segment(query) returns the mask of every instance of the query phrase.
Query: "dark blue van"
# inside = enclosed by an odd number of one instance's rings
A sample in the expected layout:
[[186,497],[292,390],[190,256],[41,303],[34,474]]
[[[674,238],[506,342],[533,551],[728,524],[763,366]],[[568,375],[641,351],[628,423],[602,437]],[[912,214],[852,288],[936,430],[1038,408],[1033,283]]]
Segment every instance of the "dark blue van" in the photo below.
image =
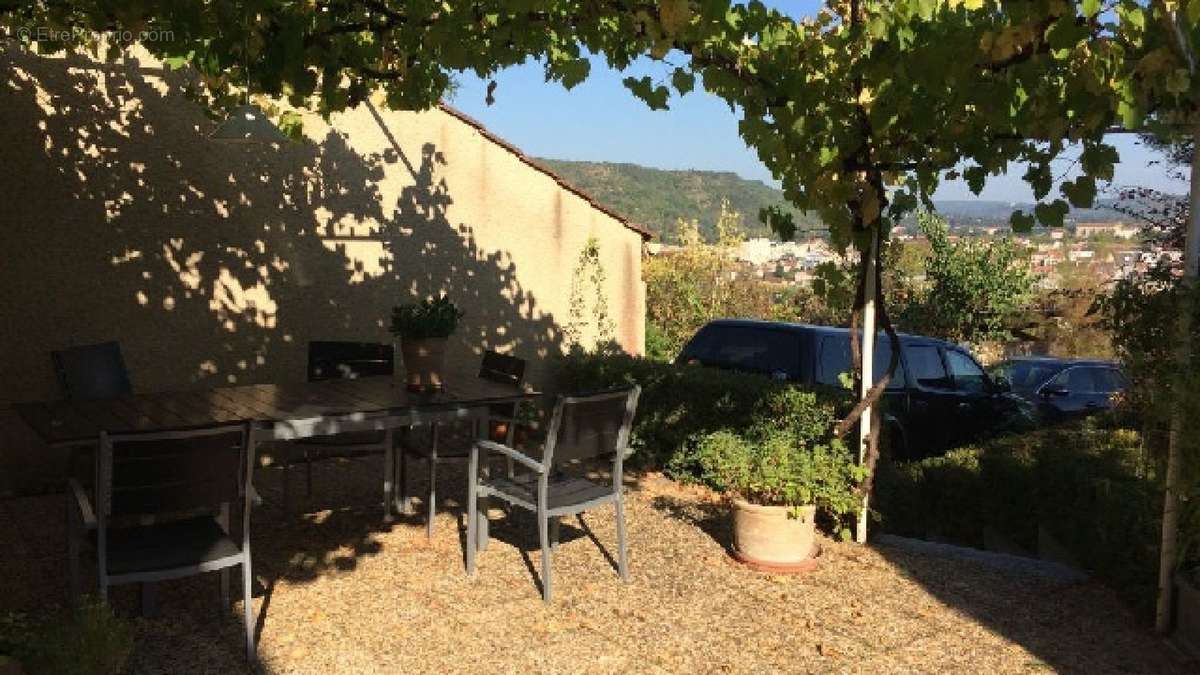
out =
[[[895,459],[913,459],[939,454],[950,448],[976,441],[1011,421],[1018,407],[1003,385],[995,383],[966,349],[943,340],[920,336],[900,334],[901,353],[897,369],[888,386],[881,405],[885,443]],[[676,364],[693,364],[761,374],[802,384],[841,387],[852,366],[849,329],[753,320],[722,319],[708,323],[693,336],[676,360]],[[880,332],[874,355],[875,382],[881,378],[891,358],[891,345],[886,335]]]

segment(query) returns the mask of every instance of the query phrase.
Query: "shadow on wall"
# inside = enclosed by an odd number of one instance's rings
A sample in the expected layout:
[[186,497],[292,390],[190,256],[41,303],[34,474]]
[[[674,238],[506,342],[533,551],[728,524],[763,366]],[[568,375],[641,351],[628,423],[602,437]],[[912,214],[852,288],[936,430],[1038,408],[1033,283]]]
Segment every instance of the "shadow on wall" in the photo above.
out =
[[[24,197],[2,207],[4,251],[22,253],[0,270],[5,316],[23,317],[18,325],[7,324],[2,344],[17,359],[5,359],[4,397],[12,401],[51,393],[47,353],[56,346],[107,338],[121,339],[142,390],[189,383],[219,384],[261,380],[258,374],[293,379],[303,373],[304,342],[319,337],[391,340],[385,328],[392,305],[442,291],[471,310],[460,341],[476,349],[499,345],[532,356],[558,347],[562,337],[553,316],[539,316],[533,296],[521,288],[515,267],[503,252],[485,253],[475,245],[471,225],[450,223],[446,213],[454,198],[437,171],[448,162],[432,143],[425,144],[418,159],[406,156],[397,143],[381,155],[358,156],[335,131],[318,143],[295,143],[282,148],[220,144],[204,137],[212,122],[180,96],[181,77],[148,69],[77,62],[67,71],[59,62],[9,53],[10,68],[3,78],[6,102],[0,141],[10,157],[5,191]],[[383,177],[383,164],[404,163],[414,178],[393,209],[384,204],[375,183]],[[351,249],[374,242],[383,253],[376,266]],[[368,234],[342,233],[346,221],[377,223]]]
[[[191,84],[183,74],[145,66],[132,58],[113,66],[79,59],[45,59],[14,49],[0,50],[0,143],[5,159],[0,171],[0,249],[6,253],[0,273],[0,403],[56,396],[48,353],[61,346],[119,339],[138,391],[168,390],[191,386],[303,379],[307,341],[314,339],[392,340],[387,330],[392,305],[443,292],[468,310],[450,357],[474,359],[485,348],[501,348],[531,360],[562,349],[559,324],[522,285],[508,253],[481,251],[469,224],[450,222],[451,188],[438,174],[448,161],[434,143],[426,143],[416,158],[392,138],[385,152],[360,154],[334,129],[317,142],[290,143],[282,147],[220,143],[206,138],[214,124],[184,93]],[[396,200],[385,197],[378,184],[397,162],[412,179]],[[10,419],[0,420],[0,444],[11,454],[14,442]]]

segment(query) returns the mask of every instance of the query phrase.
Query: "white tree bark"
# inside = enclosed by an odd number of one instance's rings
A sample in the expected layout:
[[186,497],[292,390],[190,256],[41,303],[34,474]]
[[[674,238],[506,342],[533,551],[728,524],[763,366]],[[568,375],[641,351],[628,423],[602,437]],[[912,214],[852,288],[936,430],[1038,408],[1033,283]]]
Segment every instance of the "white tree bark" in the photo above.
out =
[[[1181,403],[1176,400],[1176,409],[1173,414],[1170,427],[1164,499],[1158,594],[1156,613],[1156,629],[1163,634],[1170,629],[1172,620],[1173,580],[1176,562],[1180,504],[1180,480],[1183,457],[1183,412],[1180,408]],[[1189,214],[1184,250],[1184,284],[1186,302],[1193,303],[1197,277],[1200,272],[1200,173],[1195,169],[1200,161],[1200,126],[1193,131],[1193,156],[1190,185]],[[1178,359],[1180,368],[1187,368],[1191,354],[1191,320],[1192,306],[1183,307],[1179,318]]]
[[[865,278],[862,323],[860,387],[860,400],[865,399],[873,384],[873,366],[876,336],[876,269],[878,253],[878,236],[872,233],[869,248],[864,253],[863,262]],[[859,421],[858,454],[860,465],[866,461],[867,451],[872,426],[873,406],[868,406],[863,412]],[[858,516],[855,539],[858,544],[866,543],[869,502],[869,494],[863,493],[863,500]]]

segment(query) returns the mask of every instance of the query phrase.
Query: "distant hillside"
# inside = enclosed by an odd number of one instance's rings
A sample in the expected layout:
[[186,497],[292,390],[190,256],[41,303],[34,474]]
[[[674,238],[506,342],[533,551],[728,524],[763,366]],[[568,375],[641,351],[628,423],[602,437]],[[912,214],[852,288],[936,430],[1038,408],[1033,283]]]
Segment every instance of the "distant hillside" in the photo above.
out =
[[[722,197],[728,199],[733,210],[741,214],[746,231],[751,236],[770,236],[769,229],[757,220],[760,208],[776,205],[788,208],[781,191],[758,181],[744,179],[731,172],[654,169],[632,164],[538,159],[569,182],[619,213],[648,228],[662,241],[674,241],[677,218],[694,219],[699,222],[701,231],[707,238],[713,239]],[[797,216],[797,223],[823,231],[823,227],[817,218]]]
[[[744,179],[731,172],[655,169],[634,164],[544,159],[538,159],[569,182],[619,213],[650,229],[662,241],[675,241],[677,218],[696,219],[700,224],[701,232],[709,239],[714,239],[721,198],[728,198],[733,209],[742,214],[744,226],[750,236],[771,236],[770,230],[757,219],[760,208],[777,205],[789,208],[781,191],[759,181]],[[968,228],[977,226],[1006,225],[1012,212],[1019,208],[1030,214],[1034,205],[986,200],[949,200],[936,202],[938,212],[946,218],[952,228]],[[1124,218],[1109,207],[1111,200],[1099,200],[1095,209],[1072,209],[1066,222],[1116,221]],[[824,226],[815,215],[803,216],[792,210],[800,227],[810,234],[825,233]],[[910,215],[905,222],[915,222],[915,217]]]
[[[1007,223],[1012,212],[1020,208],[1026,213],[1032,213],[1035,205],[1031,203],[1016,203],[981,200],[944,200],[936,202],[937,211],[947,219],[952,226],[987,225],[1002,225]],[[1066,218],[1067,222],[1092,222],[1122,220],[1122,215],[1110,207],[1114,200],[1097,199],[1094,208],[1084,209],[1072,209]]]

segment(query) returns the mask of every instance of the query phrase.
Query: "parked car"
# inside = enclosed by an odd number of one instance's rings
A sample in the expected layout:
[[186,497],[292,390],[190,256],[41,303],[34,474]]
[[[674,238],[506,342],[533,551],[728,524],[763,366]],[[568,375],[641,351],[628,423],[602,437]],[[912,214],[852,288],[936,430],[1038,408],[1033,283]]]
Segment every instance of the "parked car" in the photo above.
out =
[[[921,336],[901,334],[899,365],[883,396],[881,417],[887,447],[896,459],[913,459],[939,454],[947,449],[978,440],[1021,416],[1021,404],[991,378],[966,349],[945,341]],[[757,373],[806,385],[842,386],[852,366],[849,329],[763,321],[726,319],[713,321],[702,327],[685,346],[675,362]],[[882,332],[875,345],[874,376],[877,383],[887,368],[891,354],[891,343]]]
[[1034,404],[1041,421],[1052,422],[1090,414],[1111,408],[1115,396],[1128,388],[1128,381],[1115,363],[1099,360],[1040,357],[1017,357],[1001,362],[992,369],[993,377],[1007,381],[1013,393]]

